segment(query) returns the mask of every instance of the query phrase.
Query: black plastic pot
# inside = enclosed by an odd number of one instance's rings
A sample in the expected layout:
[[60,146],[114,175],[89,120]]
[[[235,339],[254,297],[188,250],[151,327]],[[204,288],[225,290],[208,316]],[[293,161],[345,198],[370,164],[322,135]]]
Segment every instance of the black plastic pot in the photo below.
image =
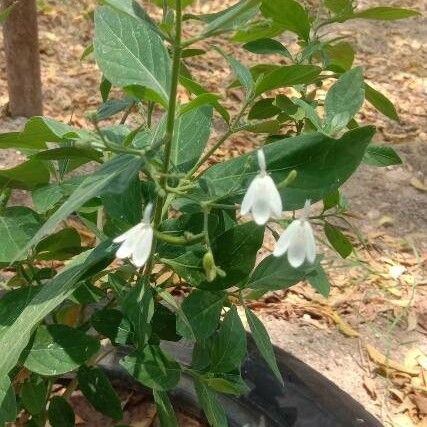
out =
[[[250,393],[239,398],[221,395],[221,402],[226,411],[230,426],[237,427],[380,427],[383,425],[359,403],[329,380],[296,358],[280,349],[276,349],[277,361],[285,383],[284,388],[276,379],[260,356],[250,337],[249,340],[249,354],[242,368],[243,377],[251,389]],[[190,377],[183,373],[180,383],[170,394],[175,404],[184,411],[199,418],[203,418]],[[102,364],[113,380],[129,388],[146,393],[147,391],[121,368],[118,362],[122,355],[116,354]],[[183,364],[190,365],[192,346],[187,342],[172,343],[163,343],[163,348]]]

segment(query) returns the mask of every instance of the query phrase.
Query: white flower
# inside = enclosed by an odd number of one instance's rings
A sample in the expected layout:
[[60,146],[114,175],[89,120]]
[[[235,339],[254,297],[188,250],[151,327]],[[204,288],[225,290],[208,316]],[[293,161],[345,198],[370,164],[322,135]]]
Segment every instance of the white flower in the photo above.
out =
[[272,178],[267,174],[265,157],[262,148],[257,152],[260,171],[250,184],[244,197],[241,206],[241,215],[245,215],[251,212],[254,220],[257,224],[262,225],[266,223],[271,216],[280,217],[282,210],[282,202],[280,194],[276,187]]
[[151,252],[153,237],[153,230],[151,226],[150,219],[153,205],[150,202],[145,208],[142,222],[136,225],[124,233],[113,240],[116,243],[122,243],[116,253],[117,258],[123,259],[126,258],[130,258],[136,267],[142,267],[148,259]]
[[280,237],[277,242],[276,247],[273,253],[274,256],[281,256],[287,252],[288,261],[292,267],[297,268],[303,264],[305,260],[314,263],[316,256],[316,248],[313,230],[308,220],[310,205],[310,200],[307,200],[304,208],[304,212],[301,218],[292,222]]

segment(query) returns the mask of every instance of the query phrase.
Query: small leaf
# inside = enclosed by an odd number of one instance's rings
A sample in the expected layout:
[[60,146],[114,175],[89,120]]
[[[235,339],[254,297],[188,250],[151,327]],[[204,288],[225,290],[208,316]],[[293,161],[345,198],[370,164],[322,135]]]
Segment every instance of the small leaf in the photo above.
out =
[[30,379],[25,382],[22,386],[21,393],[21,399],[23,404],[25,408],[30,414],[35,415],[39,414],[45,409],[47,396],[47,385],[43,379],[37,376],[32,375]]
[[253,338],[259,351],[280,383],[284,385],[283,379],[278,367],[276,359],[274,352],[267,330],[263,324],[249,308],[245,307],[245,312],[249,327],[252,333]]
[[49,422],[52,427],[75,427],[75,417],[74,412],[72,408],[69,404],[66,399],[60,396],[55,396],[50,399],[50,402],[48,412],[48,416]]
[[258,20],[242,27],[238,29],[238,30],[233,37],[232,40],[239,43],[252,42],[264,38],[268,38],[275,37],[281,34],[285,29],[285,28],[276,22],[275,22],[270,19],[263,20]]
[[146,345],[143,349],[130,354],[120,361],[121,365],[137,380],[144,385],[153,389],[162,391],[170,389],[176,386],[180,378],[181,369],[179,364],[164,353],[158,346],[150,345]]
[[288,50],[283,44],[278,41],[274,39],[266,38],[255,40],[247,43],[243,45],[243,48],[253,53],[258,54],[264,54],[268,55],[273,54],[278,54],[288,58],[292,60],[292,56]]
[[324,231],[327,238],[333,247],[343,258],[347,258],[353,251],[353,247],[351,243],[347,237],[337,228],[329,223],[325,223]]
[[325,297],[325,298],[329,296],[330,290],[330,283],[328,278],[322,266],[317,262],[316,268],[311,272],[307,275],[307,279],[311,286],[318,291],[321,295]]
[[180,316],[177,321],[177,331],[183,336],[190,339],[194,336],[197,340],[201,340],[207,338],[214,333],[219,322],[220,315],[226,296],[223,292],[210,292],[194,289],[190,295],[186,298],[182,304],[182,310],[186,317],[190,325],[187,325]]
[[364,100],[364,92],[363,71],[361,67],[357,67],[339,76],[340,77],[328,91],[325,100],[325,127],[329,132],[333,133],[344,128],[360,109]]
[[77,372],[77,376],[79,387],[83,394],[96,410],[113,419],[118,420],[123,418],[123,412],[121,407],[121,403],[117,394],[113,388],[108,378],[102,370],[96,367],[81,366]]
[[104,309],[95,312],[92,316],[91,319],[92,326],[102,335],[109,338],[111,342],[124,345],[126,344],[131,334],[131,326],[129,322],[118,309]]
[[2,188],[6,187],[24,189],[28,190],[40,185],[46,184],[49,182],[50,174],[44,162],[36,159],[30,159],[10,169],[0,169],[0,187]]
[[133,325],[138,346],[144,346],[148,340],[151,334],[151,327],[150,323],[154,313],[154,303],[153,294],[150,285],[146,284],[145,280],[141,279],[136,287],[131,289],[123,300],[122,309],[127,318],[131,323]]
[[392,147],[388,145],[384,145],[370,144],[367,148],[363,161],[367,164],[373,166],[384,167],[394,165],[402,164],[402,160],[396,152]]
[[248,120],[259,119],[267,119],[275,116],[281,112],[280,108],[273,104],[275,100],[274,98],[265,98],[256,102],[252,107],[248,114]]
[[264,77],[257,83],[255,91],[258,96],[263,93],[274,89],[302,84],[307,84],[312,83],[321,72],[321,68],[313,65],[303,65],[298,64],[294,65],[289,65],[280,67],[264,75]]
[[34,250],[35,255],[35,259],[42,260],[64,260],[73,257],[84,250],[81,245],[81,240],[80,235],[75,228],[65,228],[47,237],[38,243]]
[[247,99],[253,90],[254,82],[252,75],[250,71],[247,67],[237,60],[230,55],[226,54],[223,50],[217,47],[216,50],[225,58],[233,72],[236,78],[240,81],[241,85],[245,88],[246,94]]
[[214,427],[228,427],[228,423],[226,415],[222,405],[218,401],[216,393],[212,391],[204,384],[198,380],[194,379],[194,384],[199,401],[202,407],[208,421]]
[[13,422],[16,420],[17,412],[17,407],[15,394],[14,389],[11,384],[8,376],[6,374],[4,377],[0,377],[0,424],[9,422]]
[[345,15],[352,12],[353,8],[353,1],[351,0],[324,0],[324,3],[327,8],[335,14],[341,16],[341,15]]
[[294,0],[263,0],[261,10],[264,16],[272,19],[286,29],[295,33],[301,37],[304,40],[308,41],[310,30],[310,22],[308,13],[301,4]]
[[376,90],[371,86],[365,83],[365,92],[366,100],[375,107],[375,108],[386,116],[393,120],[399,120],[399,117],[395,107],[391,101],[385,96],[383,94]]
[[32,345],[24,362],[26,368],[41,375],[48,376],[54,376],[63,374],[73,370],[81,365],[99,350],[99,342],[81,331],[64,325],[40,325],[36,332]]
[[378,20],[384,20],[386,21],[391,20],[395,20],[404,19],[416,16],[421,16],[421,13],[417,11],[409,9],[394,7],[389,7],[381,6],[360,11],[356,11],[351,17],[351,19],[358,18]]
[[324,197],[323,201],[324,211],[328,210],[338,205],[340,200],[340,194],[338,190],[335,191]]
[[325,46],[325,52],[327,56],[327,66],[329,70],[340,72],[344,72],[350,70],[353,64],[354,60],[355,53],[353,48],[350,43],[342,41],[334,44],[329,44]]
[[97,63],[108,80],[115,85],[123,87],[138,85],[148,89],[154,95],[151,99],[166,105],[169,96],[170,74],[170,58],[162,40],[146,21],[119,12],[108,6],[98,7],[95,13],[95,27],[94,52]]
[[209,105],[215,106],[220,98],[220,96],[212,93],[202,93],[188,103],[182,105],[180,109],[180,115],[182,115],[195,109],[202,106]]
[[221,393],[230,394],[237,396],[246,394],[251,390],[248,386],[243,380],[239,373],[228,373],[218,374],[213,377],[210,372],[203,376],[203,380],[206,385],[213,390]]
[[263,120],[265,121],[261,121],[253,123],[249,123],[242,127],[244,130],[255,133],[264,133],[273,134],[277,133],[280,129],[281,125],[279,121],[277,120]]
[[246,354],[246,334],[235,305],[233,305],[224,318],[218,331],[213,337],[211,351],[211,360],[210,371],[215,372],[228,372],[240,367],[241,362]]
[[160,420],[161,427],[178,427],[178,422],[172,405],[168,396],[166,392],[158,390],[153,390],[153,395],[156,405],[157,410],[157,414]]

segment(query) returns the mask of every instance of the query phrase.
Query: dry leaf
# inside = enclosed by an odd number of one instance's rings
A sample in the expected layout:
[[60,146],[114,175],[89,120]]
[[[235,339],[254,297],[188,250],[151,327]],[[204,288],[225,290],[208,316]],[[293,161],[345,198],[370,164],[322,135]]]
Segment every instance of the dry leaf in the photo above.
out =
[[363,385],[369,396],[374,400],[378,399],[377,398],[376,385],[375,380],[365,375],[363,377]]
[[411,178],[410,182],[412,186],[421,191],[427,192],[427,185],[419,179],[415,177],[414,177],[412,178]]
[[374,347],[368,344],[367,343],[366,347],[368,354],[372,361],[381,367],[386,369],[390,369],[416,376],[419,375],[420,371],[419,369],[411,369],[399,363],[388,358],[384,355],[378,350]]
[[415,391],[413,396],[413,400],[419,411],[422,416],[427,415],[427,393],[418,391]]

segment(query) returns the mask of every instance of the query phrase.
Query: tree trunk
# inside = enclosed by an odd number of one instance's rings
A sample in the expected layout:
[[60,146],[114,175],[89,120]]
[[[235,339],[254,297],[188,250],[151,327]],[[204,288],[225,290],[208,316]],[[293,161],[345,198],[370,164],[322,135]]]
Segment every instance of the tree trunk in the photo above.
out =
[[[9,109],[12,116],[23,116],[28,117],[42,114],[42,99],[39,52],[38,38],[37,15],[36,0],[18,0],[3,26],[5,57],[6,55],[6,63],[7,79],[9,91]],[[3,9],[11,4],[15,3],[15,0],[0,0]]]

